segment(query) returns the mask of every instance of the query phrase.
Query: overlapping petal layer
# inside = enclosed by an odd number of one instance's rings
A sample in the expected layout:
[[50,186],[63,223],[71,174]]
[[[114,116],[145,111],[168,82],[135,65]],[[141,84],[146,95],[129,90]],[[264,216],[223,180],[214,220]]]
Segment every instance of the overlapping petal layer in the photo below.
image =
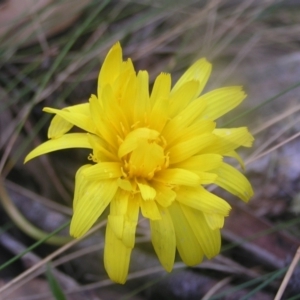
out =
[[[54,114],[48,133],[49,140],[29,153],[25,161],[46,153],[62,149],[77,147],[92,149],[89,157],[90,163],[80,168],[76,175],[73,207],[74,213],[71,223],[70,233],[75,237],[83,236],[93,225],[106,208],[110,206],[105,238],[104,263],[110,279],[123,284],[127,277],[131,253],[135,243],[135,235],[139,212],[149,220],[153,247],[163,267],[170,273],[174,263],[176,248],[184,262],[190,266],[200,263],[204,256],[211,258],[219,253],[221,244],[220,231],[231,208],[226,201],[205,189],[204,185],[214,183],[245,201],[249,200],[253,194],[252,188],[246,177],[233,167],[223,161],[223,157],[228,156],[236,158],[243,167],[243,161],[236,151],[240,147],[250,147],[254,139],[246,127],[236,128],[216,128],[216,120],[242,102],[246,96],[241,87],[225,87],[200,95],[211,73],[211,64],[205,59],[198,60],[187,70],[172,88],[171,75],[163,72],[156,78],[151,94],[149,90],[149,77],[146,71],[136,73],[130,59],[123,61],[121,45],[117,42],[106,56],[99,74],[97,94],[90,97],[89,102],[61,109],[45,108],[46,112]],[[74,125],[86,133],[68,133]]]

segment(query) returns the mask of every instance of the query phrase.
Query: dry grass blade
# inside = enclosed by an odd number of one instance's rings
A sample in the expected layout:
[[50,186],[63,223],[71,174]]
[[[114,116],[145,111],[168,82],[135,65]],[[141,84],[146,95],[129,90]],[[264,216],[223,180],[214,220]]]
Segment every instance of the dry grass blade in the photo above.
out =
[[6,187],[15,191],[27,197],[44,205],[49,208],[64,214],[71,216],[72,214],[72,209],[60,204],[43,197],[27,189],[8,180],[4,180],[5,185]]
[[292,262],[288,269],[288,270],[283,280],[274,300],[279,300],[281,299],[283,294],[290,279],[300,259],[300,247],[299,247],[296,252]]
[[[250,6],[255,1],[246,1],[248,2],[243,2],[238,6],[236,10],[236,14],[233,13],[233,17],[230,18],[230,20],[225,20],[225,26],[220,26],[220,32],[216,33],[215,38],[217,46],[212,53],[211,56],[213,58],[217,57],[239,34],[257,18],[257,16],[274,3],[272,0],[268,3],[264,3],[258,7],[254,6],[253,11],[249,11],[251,12],[246,15],[246,21],[236,26],[236,21],[239,16],[242,15],[245,17],[245,9]],[[230,28],[232,31],[226,34],[223,39],[220,37],[224,35],[224,31],[226,28]]]
[[[94,19],[90,17],[100,4],[92,0],[75,23],[68,29],[55,36],[50,36],[43,26],[44,17],[57,5],[71,0],[50,0],[51,4],[40,11],[32,9],[29,22],[16,33],[21,37],[31,26],[32,32],[30,37],[38,42],[23,49],[19,48],[26,40],[20,40],[14,48],[1,48],[13,42],[13,38],[7,35],[8,41],[0,45],[0,92],[5,102],[3,114],[11,114],[9,123],[0,130],[0,172],[10,179],[5,181],[6,187],[63,214],[72,215],[72,209],[48,200],[53,199],[60,201],[70,198],[76,164],[85,159],[85,152],[73,152],[60,169],[56,168],[65,157],[63,152],[59,157],[54,153],[37,161],[37,169],[34,164],[23,166],[20,160],[26,147],[32,148],[45,140],[44,124],[50,122],[42,118],[40,112],[43,106],[56,106],[60,108],[85,101],[95,84],[98,71],[104,52],[119,39],[124,49],[124,58],[131,57],[136,61],[136,71],[148,69],[151,81],[158,71],[172,71],[176,77],[196,59],[205,56],[213,62],[214,70],[209,84],[215,86],[235,83],[243,85],[249,96],[244,103],[253,113],[248,123],[249,114],[244,116],[251,133],[256,135],[257,142],[245,164],[249,164],[291,142],[291,144],[276,153],[277,162],[287,147],[291,152],[300,134],[292,131],[298,129],[300,107],[297,94],[285,101],[292,94],[278,95],[298,77],[298,72],[287,84],[285,80],[296,67],[289,65],[288,60],[299,61],[299,32],[300,28],[298,15],[300,4],[289,6],[291,1],[270,0],[256,1],[217,0],[207,1],[191,0],[182,2],[143,0],[101,1],[107,5]],[[232,254],[233,247],[210,262],[205,262],[194,272],[202,276],[203,268],[212,269],[220,281],[206,294],[194,298],[208,299],[233,278],[238,277],[241,283],[250,278],[258,278],[267,271],[263,262],[257,269],[257,265]],[[59,249],[0,289],[0,298],[10,298],[10,292],[27,283],[44,272],[46,262],[53,259],[51,265],[56,266],[72,261],[75,265],[80,257],[85,261],[94,259],[95,252],[104,250],[102,241],[97,245],[93,239],[88,247],[70,253],[64,251],[76,244],[77,240]],[[278,100],[273,103],[274,98],[261,111],[259,106],[255,108],[255,101],[271,97],[263,95],[264,90],[273,91],[266,83],[262,89],[256,86],[257,79],[253,62],[263,69],[265,63],[275,63],[284,56],[291,69],[282,65],[273,73],[286,74],[275,93]],[[242,257],[249,250],[257,261],[261,254],[252,252],[251,247],[260,246],[259,241],[253,238],[250,244],[241,234],[239,241],[244,240],[238,246]],[[114,285],[108,279],[67,290],[68,294]],[[151,242],[148,224],[139,224],[136,242]],[[145,270],[131,273],[129,279],[135,279],[162,271],[160,267],[147,268],[143,266]],[[265,215],[270,227],[288,216],[287,211],[278,216]],[[253,224],[265,219],[257,214],[248,224],[245,220],[238,220],[249,228],[254,228]],[[31,296],[22,297],[22,300],[44,299],[50,294],[36,294]],[[298,192],[298,183],[290,182],[295,189],[287,192],[289,198]],[[94,269],[88,275],[85,280],[99,280]],[[255,183],[255,168],[250,169],[249,180]],[[38,168],[45,170],[45,178],[39,178]],[[258,91],[258,95],[251,95],[251,84]],[[30,192],[30,188],[40,192],[45,198]],[[250,203],[246,209],[250,214],[255,206]],[[289,200],[279,198],[283,205],[289,206]],[[137,251],[148,249],[148,243],[144,243]],[[269,76],[264,73],[261,79],[263,85]],[[227,241],[232,242],[224,229],[223,236]],[[236,288],[237,282],[233,280],[228,284]],[[259,173],[267,182],[271,177]],[[90,23],[85,28],[81,27],[89,18]],[[293,229],[296,236],[299,230],[298,224]],[[271,180],[279,180],[275,171]],[[182,268],[184,264],[176,264],[176,268]],[[137,258],[132,256],[132,267]],[[233,210],[226,224],[234,215]],[[125,289],[136,284],[131,282]],[[280,262],[285,260],[283,252]],[[268,296],[272,293],[264,288]],[[258,129],[257,122],[263,121]],[[256,195],[261,191],[256,188]],[[274,268],[281,268],[277,263]]]
[[[5,248],[15,255],[17,255],[22,252],[26,251],[26,246],[22,244],[10,235],[6,233],[2,233],[0,236],[0,244],[5,247]],[[54,269],[53,273],[56,277],[63,285],[66,289],[70,289],[78,286],[78,285],[75,280],[74,280],[69,276],[59,271]],[[28,252],[20,259],[22,260],[24,265],[28,268],[33,266],[41,261],[41,258],[32,252]]]
[[278,115],[272,118],[271,118],[265,122],[260,126],[259,127],[252,130],[252,133],[255,135],[269,128],[270,126],[278,124],[281,120],[283,120],[292,115],[297,113],[300,109],[300,105],[293,105],[292,107],[288,108],[284,111],[282,112]]
[[227,277],[219,281],[216,285],[212,287],[206,295],[202,298],[200,299],[203,300],[209,300],[211,297],[212,296],[218,292],[222,287],[227,285],[232,279],[232,277]]
[[259,42],[261,38],[262,37],[258,34],[252,37],[243,47],[235,57],[233,60],[226,68],[218,78],[216,78],[214,85],[218,86],[227,78],[233,74],[235,70],[238,66],[253,49],[258,42]]
[[21,129],[21,125],[27,117],[30,111],[32,106],[31,104],[28,104],[22,108],[18,114],[15,119],[17,121],[9,125],[9,129],[12,125],[13,126],[14,130],[8,129],[6,130],[10,132],[9,133],[10,138],[6,141],[5,145],[4,152],[0,161],[0,175],[2,172],[4,167],[7,160],[18,137],[19,133]]
[[106,224],[106,220],[97,225],[92,229],[83,237],[79,239],[74,240],[68,243],[52,253],[38,263],[33,266],[15,278],[4,286],[0,288],[0,296],[7,297],[11,292],[27,282],[26,280],[21,282],[22,279],[26,279],[26,277],[36,270],[40,268],[45,266],[45,264],[65,251],[81,241],[83,239],[89,236],[98,230]]
[[[134,57],[133,55],[134,60],[139,59],[148,55],[154,52],[158,47],[162,47],[162,45],[169,43],[177,38],[182,34],[187,31],[200,26],[206,21],[205,16],[215,9],[219,2],[214,1],[212,2],[208,2],[206,6],[202,9],[197,11],[186,11],[183,15],[184,19],[176,26],[167,31],[163,34],[161,34],[150,42],[147,41],[146,46],[139,46],[139,50],[135,50]],[[134,44],[132,48],[136,47]]]
[[[112,280],[107,279],[102,281],[89,284],[86,285],[68,292],[67,290],[66,295],[70,294],[86,291],[103,287],[112,285],[116,284],[111,281]],[[131,280],[153,274],[161,272],[164,270],[161,266],[157,266],[155,267],[149,268],[139,271],[130,273],[126,279]],[[185,268],[186,266],[182,263],[175,263],[174,266],[174,270],[179,269]]]
[[279,143],[273,147],[262,153],[252,158],[248,159],[245,160],[245,165],[249,164],[262,157],[269,154],[286,144],[292,141],[298,137],[300,136],[300,132],[297,133],[283,141]]
[[210,1],[212,8],[208,13],[207,22],[207,26],[203,40],[203,51],[204,53],[208,53],[211,47],[214,31],[216,24],[217,18],[217,14],[218,16],[217,10],[220,4],[221,0],[212,0],[214,1]]
[[280,138],[282,136],[288,131],[296,125],[300,120],[300,118],[296,118],[294,119],[281,129],[276,132],[276,134],[275,134],[262,143],[256,150],[252,152],[251,156],[248,157],[249,160],[251,160],[253,156],[254,157],[258,156],[261,152],[274,142]]

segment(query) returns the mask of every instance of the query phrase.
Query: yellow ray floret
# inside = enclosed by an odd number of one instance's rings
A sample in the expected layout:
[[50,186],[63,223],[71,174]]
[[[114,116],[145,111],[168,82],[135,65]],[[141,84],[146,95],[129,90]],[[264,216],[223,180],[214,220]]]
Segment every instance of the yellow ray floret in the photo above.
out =
[[156,253],[161,263],[165,269],[169,272],[172,270],[174,259],[175,258],[176,240],[174,228],[173,224],[172,219],[169,212],[167,208],[159,207],[160,211],[161,219],[159,220],[150,220],[151,236],[152,242]]
[[[98,79],[97,93],[91,96],[88,102],[60,109],[45,108],[44,111],[54,115],[49,127],[48,136],[49,140],[30,152],[25,158],[25,162],[40,155],[67,148],[89,148],[88,163],[79,168],[76,174],[73,207],[73,214],[69,233],[76,238],[83,236],[97,221],[108,206],[109,212],[105,236],[104,257],[105,268],[111,280],[123,284],[127,278],[132,250],[135,244],[136,228],[140,214],[150,222],[151,240],[159,260],[166,271],[171,272],[175,260],[176,248],[183,262],[190,266],[200,263],[204,257],[211,258],[219,253],[221,245],[220,231],[231,208],[225,200],[207,190],[205,184],[216,184],[246,202],[254,195],[251,185],[241,172],[223,161],[224,156],[233,157],[244,167],[243,161],[236,151],[241,147],[250,147],[254,140],[246,127],[234,128],[217,128],[217,119],[233,109],[243,101],[246,95],[240,86],[220,88],[200,95],[210,76],[212,65],[204,58],[197,60],[179,79],[172,88],[171,74],[161,73],[154,82],[153,89],[149,93],[149,76],[146,70],[136,72],[130,59],[123,61],[121,44],[117,43],[110,50],[104,60]],[[82,132],[72,133],[72,127],[76,127]]]

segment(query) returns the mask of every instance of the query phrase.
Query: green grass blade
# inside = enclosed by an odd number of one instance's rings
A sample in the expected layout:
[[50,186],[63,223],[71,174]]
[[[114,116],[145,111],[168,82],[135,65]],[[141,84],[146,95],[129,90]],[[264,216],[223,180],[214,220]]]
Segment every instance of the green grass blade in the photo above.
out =
[[254,279],[250,280],[235,287],[228,289],[228,290],[216,295],[213,296],[209,299],[212,300],[223,299],[224,296],[233,295],[234,295],[234,292],[241,290],[245,288],[248,288],[260,282],[262,282],[263,283],[271,278],[276,278],[283,274],[287,269],[287,267],[283,268],[283,269],[269,273]]
[[229,125],[235,121],[247,115],[260,108],[278,98],[290,91],[300,86],[300,82],[295,83],[297,84],[292,85],[286,89],[284,90],[272,97],[267,99],[261,103],[250,109],[240,114],[234,118],[224,124],[223,127],[225,127]]
[[277,278],[286,271],[286,268],[283,269],[278,271],[273,274],[269,278],[264,281],[259,285],[255,288],[250,291],[252,292],[250,292],[241,299],[242,300],[246,300],[251,299],[251,297],[261,290],[266,286],[276,279]]
[[38,241],[26,249],[26,250],[15,256],[0,266],[0,271],[7,267],[11,264],[16,261],[27,253],[31,251],[43,243],[51,237],[55,235],[68,226],[69,226],[70,222],[71,221],[68,221],[57,229],[52,232],[48,235]]
[[48,283],[51,291],[53,295],[56,300],[67,300],[67,299],[64,294],[63,291],[60,286],[53,274],[51,270],[50,264],[48,262],[47,267],[47,269],[46,274]]

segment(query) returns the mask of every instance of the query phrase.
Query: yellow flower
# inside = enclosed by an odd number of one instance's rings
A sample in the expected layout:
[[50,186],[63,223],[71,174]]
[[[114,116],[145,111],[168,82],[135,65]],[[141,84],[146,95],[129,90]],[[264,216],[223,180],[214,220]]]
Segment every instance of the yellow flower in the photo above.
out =
[[[239,86],[219,88],[199,97],[211,73],[211,64],[204,59],[198,60],[189,68],[171,89],[171,75],[163,72],[156,78],[151,94],[149,92],[148,72],[140,71],[136,74],[131,60],[122,61],[122,47],[117,43],[111,49],[105,59],[99,75],[97,96],[93,94],[87,103],[67,107],[62,110],[44,107],[44,111],[55,115],[49,127],[48,136],[50,140],[42,144],[27,155],[25,162],[37,156],[56,150],[70,148],[85,148],[92,149],[88,159],[92,162],[81,167],[76,174],[74,200],[73,204],[74,214],[71,221],[70,234],[77,238],[85,234],[93,225],[109,204],[110,208],[106,230],[104,256],[104,264],[109,277],[116,282],[124,283],[127,277],[131,252],[135,243],[135,233],[140,211],[142,215],[150,221],[152,244],[163,267],[170,273],[174,263],[176,247],[184,263],[190,266],[200,263],[204,256],[211,258],[219,253],[221,240],[220,231],[230,210],[230,205],[223,199],[206,190],[204,186],[210,184],[216,184],[247,202],[253,194],[252,187],[246,178],[237,170],[222,160],[224,156],[234,157],[242,164],[242,160],[235,151],[239,146],[250,147],[254,139],[246,127],[217,129],[215,120],[241,103],[246,95]],[[81,133],[67,133],[74,125],[87,132]]]

